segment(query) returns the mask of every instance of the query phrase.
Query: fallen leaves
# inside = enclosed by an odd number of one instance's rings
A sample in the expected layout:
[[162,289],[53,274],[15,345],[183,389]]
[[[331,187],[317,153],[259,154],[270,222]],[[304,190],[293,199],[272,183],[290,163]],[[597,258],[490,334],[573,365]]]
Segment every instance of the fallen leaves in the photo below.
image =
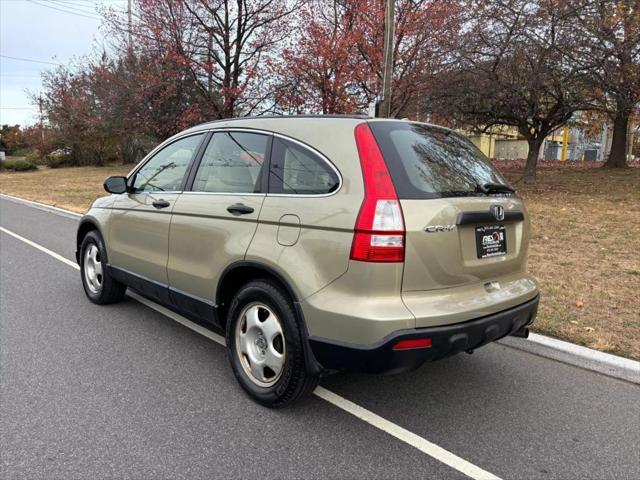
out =
[[[523,199],[530,215],[532,236],[529,251],[529,271],[539,282],[542,295],[538,317],[533,328],[537,332],[618,354],[640,359],[640,266],[637,253],[640,249],[640,168],[633,168],[623,171],[608,171],[597,168],[578,168],[556,167],[545,161],[538,170],[538,183],[534,188],[518,182],[518,193]],[[500,162],[507,168],[503,171],[509,180],[520,178],[521,172]]]

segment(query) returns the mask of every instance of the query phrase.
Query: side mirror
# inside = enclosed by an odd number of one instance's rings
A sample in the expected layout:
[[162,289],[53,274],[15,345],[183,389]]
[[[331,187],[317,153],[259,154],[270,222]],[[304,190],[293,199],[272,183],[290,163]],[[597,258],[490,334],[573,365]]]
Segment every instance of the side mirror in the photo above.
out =
[[122,176],[111,176],[105,180],[103,185],[105,190],[110,193],[115,194],[121,194],[127,192],[127,178]]

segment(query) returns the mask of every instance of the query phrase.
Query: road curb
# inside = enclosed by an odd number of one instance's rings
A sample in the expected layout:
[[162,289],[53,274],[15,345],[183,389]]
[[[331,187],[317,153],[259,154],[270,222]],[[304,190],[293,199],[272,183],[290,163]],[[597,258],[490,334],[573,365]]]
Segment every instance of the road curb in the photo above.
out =
[[76,219],[82,216],[81,214],[68,210],[34,201],[28,200],[13,196],[5,194],[0,193],[0,198],[15,202],[16,203],[26,205],[35,208],[53,213],[70,218]]
[[512,337],[505,337],[497,342],[503,345],[574,366],[599,373],[636,384],[640,384],[640,362],[599,351],[535,333],[531,333],[527,339]]
[[[507,337],[497,341],[503,345],[581,368],[640,385],[640,362],[595,350],[535,333],[531,333],[527,339],[512,337]],[[1,198],[67,217],[77,219],[81,214],[53,206],[0,193]]]

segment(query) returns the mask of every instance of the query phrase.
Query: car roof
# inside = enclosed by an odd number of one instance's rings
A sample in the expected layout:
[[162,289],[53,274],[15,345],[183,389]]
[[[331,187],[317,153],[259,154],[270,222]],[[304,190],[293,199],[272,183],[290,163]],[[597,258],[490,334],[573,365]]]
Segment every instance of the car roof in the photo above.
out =
[[251,116],[221,119],[203,123],[190,128],[189,131],[205,130],[214,128],[229,127],[231,126],[245,128],[263,128],[267,125],[272,124],[279,124],[293,122],[300,122],[320,120],[325,121],[331,120],[336,121],[345,120],[352,121],[361,121],[370,119],[371,118],[363,115],[265,115],[263,116]]
[[375,117],[370,117],[366,115],[275,115],[253,116],[242,117],[223,119],[203,123],[192,127],[187,130],[180,133],[193,132],[218,128],[232,127],[265,129],[270,125],[274,126],[279,125],[284,128],[292,122],[299,123],[309,123],[317,121],[342,123],[346,122],[354,125],[363,121],[372,122],[404,122],[419,123],[447,130],[448,128],[437,125],[414,121],[407,119],[399,119]]

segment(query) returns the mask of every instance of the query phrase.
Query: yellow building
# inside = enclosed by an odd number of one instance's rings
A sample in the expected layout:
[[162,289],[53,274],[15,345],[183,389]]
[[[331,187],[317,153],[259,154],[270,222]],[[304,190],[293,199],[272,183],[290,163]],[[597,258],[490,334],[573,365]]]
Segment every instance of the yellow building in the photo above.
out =
[[471,131],[462,131],[487,157],[491,158],[496,157],[496,142],[505,139],[518,139],[519,135],[516,127],[508,126],[494,126],[488,131],[483,133],[479,133]]
[[[516,127],[510,126],[495,126],[485,133],[477,133],[477,131],[467,130],[460,131],[464,134],[489,158],[522,159],[527,157],[528,151],[528,143],[519,133]],[[562,145],[564,136],[564,128],[560,128],[548,136],[545,141],[542,151],[544,154],[547,142],[555,142]],[[567,141],[569,145],[574,144],[580,141],[577,134],[577,130],[569,128],[568,131]]]

